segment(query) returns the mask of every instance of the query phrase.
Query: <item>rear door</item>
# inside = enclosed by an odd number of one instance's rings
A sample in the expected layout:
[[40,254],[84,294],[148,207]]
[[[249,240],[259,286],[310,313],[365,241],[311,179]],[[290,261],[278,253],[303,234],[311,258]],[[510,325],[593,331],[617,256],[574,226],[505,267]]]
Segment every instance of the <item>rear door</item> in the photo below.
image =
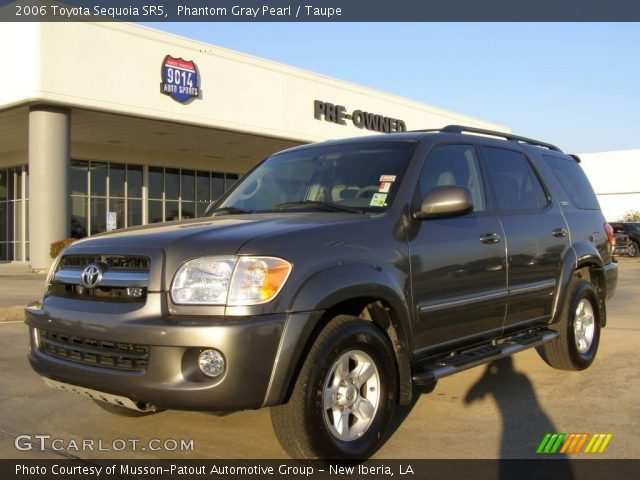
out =
[[491,190],[506,237],[507,251],[507,279],[509,294],[507,313],[505,321],[505,331],[517,330],[530,324],[546,322],[551,317],[553,297],[562,260],[570,244],[568,227],[560,209],[558,202],[554,202],[531,163],[523,152],[511,149],[485,146],[481,148],[483,160],[491,186]]
[[413,222],[413,227],[408,231],[414,296],[416,309],[415,344],[419,353],[449,348],[455,343],[468,342],[471,337],[481,339],[492,338],[500,335],[505,314],[507,291],[506,286],[505,245],[499,220],[488,210],[484,185],[476,149],[473,145],[457,144],[435,146],[428,155],[419,179],[420,199],[434,187],[453,185],[468,187],[475,207],[471,213],[451,218],[436,218]]

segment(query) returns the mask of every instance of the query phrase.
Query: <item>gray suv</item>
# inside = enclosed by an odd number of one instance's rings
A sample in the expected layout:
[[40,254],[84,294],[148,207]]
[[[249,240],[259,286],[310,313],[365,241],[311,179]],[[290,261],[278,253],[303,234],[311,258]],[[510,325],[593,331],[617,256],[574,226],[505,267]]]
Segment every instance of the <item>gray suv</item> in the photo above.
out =
[[92,237],[69,246],[50,268],[43,302],[27,307],[31,366],[53,387],[85,395],[110,412],[133,416],[169,409],[220,411],[271,407],[272,424],[283,447],[294,458],[366,458],[382,445],[396,405],[409,405],[418,385],[429,385],[445,376],[534,347],[552,368],[583,371],[594,361],[606,315],[606,302],[616,288],[617,269],[612,260],[612,237],[577,157],[568,156],[552,145],[517,136],[459,126],[449,126],[440,130],[402,133],[327,142],[290,149],[267,157],[212,206],[204,218],[138,227]]

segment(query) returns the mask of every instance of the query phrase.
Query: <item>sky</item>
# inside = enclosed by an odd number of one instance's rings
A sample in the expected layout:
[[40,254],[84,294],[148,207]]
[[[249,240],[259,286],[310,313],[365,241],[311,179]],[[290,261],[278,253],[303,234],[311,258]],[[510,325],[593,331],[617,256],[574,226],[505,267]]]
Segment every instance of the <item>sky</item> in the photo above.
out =
[[640,148],[640,23],[332,23],[146,23],[150,27],[334,77],[510,127],[514,133],[553,143],[568,152],[581,153]]

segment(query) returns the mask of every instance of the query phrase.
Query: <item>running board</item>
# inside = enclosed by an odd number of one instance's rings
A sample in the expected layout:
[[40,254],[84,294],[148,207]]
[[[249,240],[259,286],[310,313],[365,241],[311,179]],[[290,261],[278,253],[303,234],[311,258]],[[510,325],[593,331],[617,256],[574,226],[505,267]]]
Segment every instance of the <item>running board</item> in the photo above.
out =
[[501,343],[485,345],[443,357],[418,365],[413,376],[413,385],[428,385],[441,378],[512,355],[519,352],[548,342],[558,338],[559,332],[545,329],[535,331],[517,335],[504,339]]

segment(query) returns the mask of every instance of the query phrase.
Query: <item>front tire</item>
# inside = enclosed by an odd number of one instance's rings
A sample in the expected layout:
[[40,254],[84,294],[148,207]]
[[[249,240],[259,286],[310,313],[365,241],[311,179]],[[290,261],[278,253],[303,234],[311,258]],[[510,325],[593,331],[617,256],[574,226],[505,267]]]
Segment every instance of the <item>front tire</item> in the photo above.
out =
[[598,349],[600,336],[600,315],[598,298],[592,284],[575,276],[569,284],[567,297],[561,312],[559,322],[551,327],[558,331],[560,336],[556,339],[543,345],[537,349],[542,358],[552,367],[557,369],[579,371],[588,368],[594,360]]
[[628,249],[628,255],[631,257],[637,257],[639,252],[639,247],[637,243],[633,242],[629,244]]
[[293,458],[356,459],[369,457],[380,447],[395,408],[397,393],[397,378],[394,352],[387,338],[381,330],[370,322],[346,315],[340,315],[331,320],[315,341],[303,365],[288,403],[271,408],[271,418],[275,433],[284,450]]

